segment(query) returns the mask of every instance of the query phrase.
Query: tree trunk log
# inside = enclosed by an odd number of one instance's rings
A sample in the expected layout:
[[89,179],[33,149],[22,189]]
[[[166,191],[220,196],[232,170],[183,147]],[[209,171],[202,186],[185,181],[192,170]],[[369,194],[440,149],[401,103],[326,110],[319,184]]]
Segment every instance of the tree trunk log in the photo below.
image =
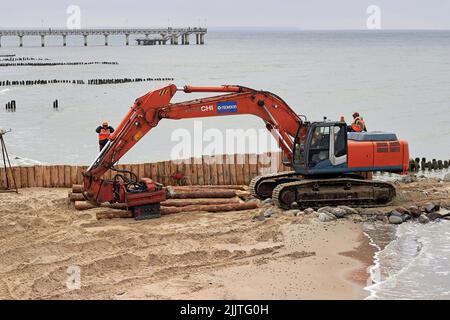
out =
[[72,192],[75,193],[82,193],[84,188],[83,185],[75,185],[75,183],[72,187]]
[[170,195],[167,197],[170,199],[186,199],[207,198],[232,198],[236,197],[237,193],[236,191],[231,191],[233,190],[227,191],[197,191],[187,192],[189,191],[183,192],[179,192],[175,190],[172,190],[176,192],[174,192]]
[[243,201],[236,197],[234,198],[228,198],[224,199],[218,198],[209,198],[203,199],[205,198],[195,199],[169,199],[161,203],[162,206],[167,207],[183,207],[191,205],[211,205],[226,204],[230,204],[243,203],[241,202]]
[[[183,207],[161,207],[161,215],[167,215],[180,213],[191,212],[219,212],[238,211],[249,210],[257,208],[258,206],[256,202],[249,202],[245,203],[228,204],[216,205],[194,205]],[[104,219],[125,218],[129,218],[133,217],[132,211],[126,211],[113,210],[109,211],[102,211],[95,214],[98,220]]]
[[82,193],[71,193],[69,196],[70,201],[74,202],[75,201],[85,201],[85,199]]

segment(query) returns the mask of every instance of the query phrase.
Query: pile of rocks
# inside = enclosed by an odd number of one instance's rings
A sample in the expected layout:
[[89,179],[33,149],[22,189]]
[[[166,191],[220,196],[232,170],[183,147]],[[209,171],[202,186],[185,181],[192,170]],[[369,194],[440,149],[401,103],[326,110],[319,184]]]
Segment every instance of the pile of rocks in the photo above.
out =
[[272,199],[266,199],[259,204],[261,210],[255,214],[253,218],[257,220],[262,221],[277,214],[283,214],[289,216],[306,216],[311,215],[315,216],[322,222],[329,222],[351,216],[354,221],[373,221],[377,220],[392,224],[400,224],[409,221],[416,221],[423,224],[433,221],[437,221],[441,219],[450,220],[450,204],[443,205],[432,203],[427,203],[423,205],[413,205],[407,208],[399,207],[388,212],[375,212],[352,208],[347,206],[329,207],[331,206],[322,207],[317,210],[309,208],[303,210],[297,209],[283,210],[275,206]]
[[446,207],[441,213],[441,204],[429,203],[420,206],[414,205],[407,208],[399,207],[386,214],[382,219],[386,222],[393,224],[400,224],[407,221],[412,220],[416,220],[419,222],[424,224],[434,220],[443,219],[450,220],[450,213]]

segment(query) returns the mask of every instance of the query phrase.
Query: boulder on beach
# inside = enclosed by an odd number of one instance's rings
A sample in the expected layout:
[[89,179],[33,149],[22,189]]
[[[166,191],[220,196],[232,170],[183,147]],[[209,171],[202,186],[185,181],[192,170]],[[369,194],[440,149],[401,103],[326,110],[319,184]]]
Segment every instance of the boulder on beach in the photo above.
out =
[[331,212],[334,216],[338,218],[342,218],[346,216],[347,215],[347,211],[343,210],[345,209],[337,208],[333,208]]
[[292,209],[290,210],[284,211],[284,214],[295,216],[298,216],[301,211],[302,210],[296,209]]
[[400,216],[395,215],[391,215],[389,218],[389,223],[394,224],[399,224],[403,223],[403,218]]
[[316,211],[315,210],[311,208],[308,208],[304,210],[304,213],[308,215],[311,214],[312,214]]
[[416,218],[420,216],[422,213],[419,207],[415,205],[408,207],[408,211],[410,212],[411,216]]
[[328,222],[336,220],[337,218],[336,216],[329,212],[320,212],[319,215],[319,220],[323,222]]
[[359,211],[355,209],[348,206],[340,205],[342,206],[338,206],[339,209],[345,210],[346,214],[355,214],[355,215],[359,214]]
[[419,216],[418,221],[423,224],[429,223],[430,221],[430,219],[424,214],[423,214]]
[[273,205],[273,203],[274,203],[272,198],[268,198],[264,200],[260,203],[264,206],[265,205]]
[[440,205],[429,202],[422,206],[422,210],[427,213],[432,213],[440,210]]
[[442,180],[445,182],[450,182],[450,171],[448,174],[447,172],[444,176]]

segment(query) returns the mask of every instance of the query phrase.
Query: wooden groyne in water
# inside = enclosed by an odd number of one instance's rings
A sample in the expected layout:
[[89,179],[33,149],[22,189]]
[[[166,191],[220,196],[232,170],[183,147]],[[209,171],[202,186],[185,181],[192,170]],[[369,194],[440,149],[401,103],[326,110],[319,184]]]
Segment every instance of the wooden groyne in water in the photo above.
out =
[[99,61],[81,62],[77,61],[73,62],[24,62],[4,63],[6,62],[0,60],[1,61],[0,66],[0,67],[4,67],[33,66],[31,67],[40,66],[76,66],[97,65],[117,65],[120,63],[113,61]]
[[10,80],[0,81],[0,86],[35,86],[39,85],[62,84],[90,85],[102,85],[117,84],[134,83],[141,82],[164,81],[174,81],[174,78],[166,77],[159,77],[155,78],[151,77],[147,77],[145,78],[126,78],[104,79],[90,79],[86,81],[84,80],[59,80],[55,79],[45,80]]

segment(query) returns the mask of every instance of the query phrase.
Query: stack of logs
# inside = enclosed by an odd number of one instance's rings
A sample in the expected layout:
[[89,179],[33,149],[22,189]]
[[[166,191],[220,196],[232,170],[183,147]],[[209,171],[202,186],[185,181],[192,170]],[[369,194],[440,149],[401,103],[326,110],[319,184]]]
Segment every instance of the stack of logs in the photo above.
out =
[[[258,207],[258,201],[243,201],[251,196],[247,186],[225,185],[199,185],[197,186],[176,186],[166,187],[171,190],[168,193],[167,200],[161,203],[161,215],[173,214],[191,212],[221,212],[250,210]],[[115,204],[104,203],[100,207],[106,209],[101,211],[96,212],[97,219],[130,218],[134,216],[126,205],[117,203]],[[98,207],[86,201],[82,193],[84,187],[80,185],[73,185],[72,189],[69,193],[69,200],[73,203],[76,210],[90,210]]]

